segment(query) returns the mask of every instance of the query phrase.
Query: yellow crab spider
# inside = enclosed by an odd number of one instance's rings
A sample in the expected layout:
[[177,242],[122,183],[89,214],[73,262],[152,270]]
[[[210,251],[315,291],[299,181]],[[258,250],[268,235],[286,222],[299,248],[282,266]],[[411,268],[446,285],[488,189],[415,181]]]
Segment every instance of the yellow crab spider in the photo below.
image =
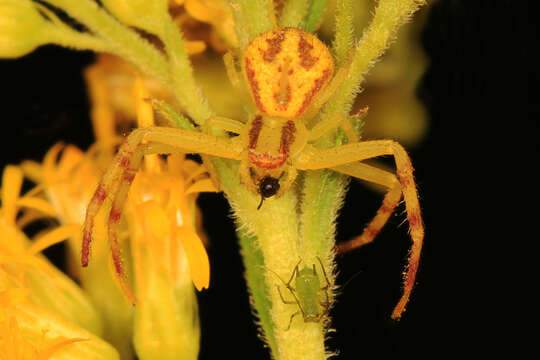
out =
[[[257,36],[244,49],[241,59],[243,78],[259,112],[246,123],[222,117],[213,117],[207,120],[202,132],[174,128],[156,127],[135,129],[120,148],[113,165],[107,170],[88,206],[83,232],[82,265],[88,264],[94,219],[107,196],[114,197],[108,223],[110,245],[116,271],[122,281],[125,277],[117,236],[119,219],[130,185],[145,153],[200,153],[202,157],[215,156],[240,161],[239,168],[241,182],[254,194],[260,195],[262,199],[274,196],[279,197],[290,188],[296,179],[298,170],[329,169],[361,179],[382,185],[389,189],[377,214],[360,237],[337,247],[340,253],[371,241],[386,222],[403,195],[413,243],[404,277],[404,292],[391,317],[399,318],[407,303],[413,286],[418,265],[424,232],[411,161],[402,146],[391,140],[359,141],[351,124],[346,117],[336,114],[324,118],[308,130],[306,123],[316,115],[347,75],[346,65],[334,75],[334,61],[327,47],[313,35],[297,28],[279,28]],[[310,144],[335,127],[341,127],[347,136],[347,144],[323,150],[317,149]],[[398,176],[362,163],[360,161],[391,154],[395,161]],[[227,71],[233,85],[240,86],[240,81],[231,58],[226,58]],[[239,135],[232,137],[213,136],[210,128],[217,128]],[[216,182],[214,170],[208,169]]]

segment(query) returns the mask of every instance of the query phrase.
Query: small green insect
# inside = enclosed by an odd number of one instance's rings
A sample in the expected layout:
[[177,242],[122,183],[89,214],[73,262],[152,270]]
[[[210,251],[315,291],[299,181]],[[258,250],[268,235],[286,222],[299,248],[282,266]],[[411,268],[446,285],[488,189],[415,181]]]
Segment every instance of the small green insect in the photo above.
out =
[[[318,322],[327,315],[330,307],[330,301],[328,291],[330,284],[325,270],[321,260],[317,257],[326,282],[325,286],[321,287],[319,276],[314,263],[311,268],[307,266],[300,269],[301,260],[297,263],[287,284],[274,272],[289,291],[294,298],[294,301],[286,300],[283,295],[278,284],[277,289],[280,297],[284,304],[297,304],[300,310],[292,314],[288,326],[285,331],[289,330],[295,316],[302,314],[304,322]],[[296,275],[295,287],[290,286]],[[321,292],[324,292],[324,299],[321,301]]]

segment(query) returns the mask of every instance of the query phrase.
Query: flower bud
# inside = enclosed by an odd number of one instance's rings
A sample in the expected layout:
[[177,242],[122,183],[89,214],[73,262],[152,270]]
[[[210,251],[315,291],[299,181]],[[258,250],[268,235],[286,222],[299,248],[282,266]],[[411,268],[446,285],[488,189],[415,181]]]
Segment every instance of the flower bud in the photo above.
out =
[[165,14],[167,14],[168,8],[168,0],[102,0],[103,5],[115,16],[122,22],[128,25],[142,29],[155,34],[159,35],[160,30],[157,30],[160,25]]
[[30,0],[0,0],[0,58],[14,58],[22,56],[29,53],[39,46],[46,43],[45,33],[44,28],[48,25],[46,20],[42,16],[34,5]]

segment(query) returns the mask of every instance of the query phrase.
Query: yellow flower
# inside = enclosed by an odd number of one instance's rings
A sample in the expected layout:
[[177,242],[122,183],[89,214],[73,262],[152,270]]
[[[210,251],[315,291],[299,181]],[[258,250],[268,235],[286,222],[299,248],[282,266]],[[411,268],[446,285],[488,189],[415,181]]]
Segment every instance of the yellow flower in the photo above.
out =
[[[131,343],[140,359],[195,359],[198,353],[199,341],[199,329],[196,299],[192,283],[199,291],[209,286],[210,271],[208,257],[196,225],[196,197],[199,192],[215,190],[203,166],[180,155],[171,155],[165,160],[156,155],[145,156],[144,165],[135,178],[123,213],[125,221],[120,225],[124,262],[135,289],[136,307],[132,307],[131,286],[118,279],[113,269],[107,243],[107,211],[101,211],[96,220],[92,258],[87,269],[80,268],[81,238],[79,228],[84,220],[86,207],[98,183],[102,172],[112,160],[115,146],[119,141],[116,131],[117,119],[124,117],[111,104],[106,81],[108,77],[107,66],[114,64],[114,59],[106,57],[101,67],[91,67],[87,73],[92,103],[92,117],[97,140],[96,144],[86,153],[73,146],[56,145],[46,154],[42,164],[26,160],[21,166],[28,177],[39,185],[47,201],[41,198],[39,205],[63,224],[76,224],[77,232],[69,234],[69,271],[79,278],[82,287],[95,304],[103,320],[103,336],[116,347],[124,359],[133,358]],[[130,82],[117,90],[117,94],[133,108],[140,127],[154,125],[152,108],[147,100],[150,96],[143,79],[130,73]],[[126,66],[125,73],[127,79],[130,68]],[[121,126],[128,127],[129,121]]]
[[[38,253],[42,250],[80,231],[80,226],[71,224],[57,227],[31,241],[19,227],[20,223],[46,216],[51,216],[52,208],[42,199],[34,195],[37,191],[31,191],[23,197],[19,197],[23,177],[20,167],[9,166],[3,171],[2,182],[0,217],[0,359],[21,360],[59,358],[77,358],[83,353],[86,359],[118,359],[118,352],[98,336],[102,334],[102,323],[98,313],[82,290],[62,272],[57,269],[43,256]],[[19,217],[19,225],[17,225],[17,215],[21,209],[32,210]]]
[[178,0],[173,2],[172,8],[175,9],[174,4],[179,5],[184,5],[185,13],[180,12],[175,16],[175,20],[189,39],[200,39],[211,46],[216,51],[222,53],[229,49],[238,47],[238,42],[234,28],[234,20],[232,12],[227,1],[223,0]]

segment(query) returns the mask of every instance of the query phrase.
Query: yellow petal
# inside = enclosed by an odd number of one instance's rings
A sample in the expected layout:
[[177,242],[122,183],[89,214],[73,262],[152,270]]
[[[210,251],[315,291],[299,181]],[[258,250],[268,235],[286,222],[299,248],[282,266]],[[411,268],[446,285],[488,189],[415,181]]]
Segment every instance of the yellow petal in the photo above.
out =
[[[80,164],[84,156],[84,154],[81,150],[76,147],[72,145],[68,145],[63,149],[60,161],[59,160],[57,171],[61,174],[65,176],[69,176],[74,169],[74,167]],[[64,180],[64,178],[61,179]]]
[[203,166],[196,162],[192,160],[187,160],[185,161],[184,170],[187,178],[185,183],[189,183],[201,175],[207,173],[207,169]]
[[26,211],[17,219],[16,223],[16,227],[20,229],[23,229],[28,225],[38,220],[49,217],[49,216],[44,214],[40,211],[29,210],[27,211]]
[[184,248],[188,262],[193,282],[198,291],[209,287],[210,275],[210,268],[208,256],[201,240],[192,228],[193,226],[189,225],[179,228],[179,236]]
[[187,54],[190,55],[201,53],[206,49],[206,43],[203,41],[196,40],[198,41],[185,41],[185,44],[184,44],[186,51]]
[[[187,166],[188,166],[187,162],[193,160],[187,160],[184,155],[176,154],[170,154],[167,158],[167,167],[169,172],[175,175],[181,176],[186,167]],[[200,166],[197,162],[196,164]]]
[[25,176],[35,183],[42,183],[43,181],[43,172],[41,164],[37,162],[29,160],[28,160],[21,162],[20,166]]
[[219,19],[223,17],[223,15],[219,10],[212,6],[208,6],[200,0],[187,0],[185,3],[185,8],[188,13],[194,18],[200,21],[210,23],[215,22]]
[[47,360],[58,351],[65,347],[77,342],[86,341],[90,339],[78,338],[69,339],[65,339],[59,338],[61,339],[55,339],[52,343],[51,345],[47,346],[47,348],[41,351],[39,356],[39,360]]
[[206,178],[198,181],[193,184],[186,190],[185,195],[188,195],[193,193],[208,192],[218,192],[210,178]]
[[48,182],[56,180],[55,176],[55,169],[57,161],[58,155],[64,146],[62,143],[57,143],[47,152],[44,158],[43,163],[44,173],[44,177]]
[[18,304],[24,301],[28,297],[29,293],[29,288],[11,288],[6,290],[0,291],[0,305],[5,308]]
[[15,202],[19,207],[23,207],[40,211],[41,212],[52,217],[56,215],[55,209],[50,203],[43,199],[32,197],[25,196],[25,197],[20,198]]
[[49,276],[53,276],[53,270],[52,265],[46,262],[41,259],[34,256],[28,255],[0,255],[0,265],[12,263],[27,265],[34,267],[41,270]]
[[159,206],[155,201],[149,201],[140,205],[143,214],[146,222],[150,228],[154,236],[158,239],[160,239],[170,235],[170,224],[166,214]]
[[5,168],[2,179],[1,197],[2,203],[2,214],[7,223],[14,225],[17,212],[16,203],[18,197],[20,193],[23,179],[23,175],[22,170],[18,167],[9,165]]
[[107,143],[116,136],[115,127],[115,115],[109,101],[110,94],[106,85],[105,73],[107,72],[108,57],[100,56],[97,62],[90,66],[84,71],[89,95],[92,106],[90,115],[96,140],[99,142],[103,142]]
[[51,246],[60,242],[61,242],[70,237],[80,234],[81,230],[81,225],[77,224],[70,224],[66,225],[60,226],[49,232],[45,235],[40,238],[31,245],[27,250],[27,254],[34,255]]

